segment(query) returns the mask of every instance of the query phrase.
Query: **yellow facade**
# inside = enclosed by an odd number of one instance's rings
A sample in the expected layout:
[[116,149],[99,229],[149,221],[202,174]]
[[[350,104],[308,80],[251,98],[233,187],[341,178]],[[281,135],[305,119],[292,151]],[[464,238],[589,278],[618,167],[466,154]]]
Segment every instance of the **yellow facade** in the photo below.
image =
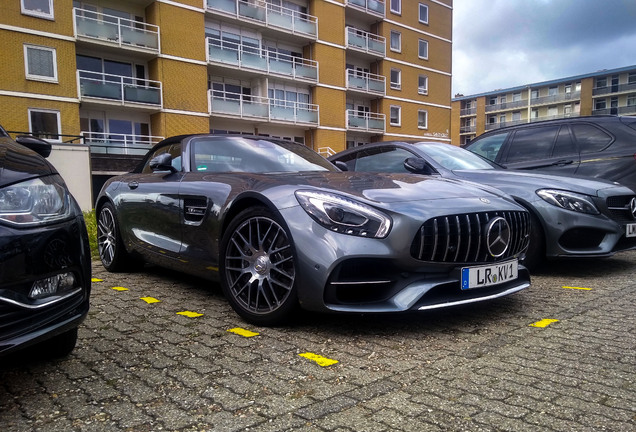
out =
[[[76,9],[72,0],[54,0],[52,13],[21,9],[21,0],[8,0],[0,3],[0,43],[6,56],[16,61],[0,63],[0,122],[7,130],[30,132],[30,109],[53,113],[59,121],[58,134],[89,145],[93,139],[103,148],[148,147],[162,138],[178,134],[217,131],[265,134],[298,141],[317,150],[340,151],[348,146],[393,139],[431,139],[450,142],[450,112],[452,0],[402,0],[402,14],[391,13],[389,0],[384,1],[384,10],[361,10],[356,3],[343,0],[292,0],[283,2],[284,11],[296,13],[293,24],[276,26],[277,9],[267,8],[265,1],[176,0],[167,2],[151,0],[86,0]],[[25,45],[44,48],[44,58],[53,51],[56,79],[40,79],[26,76]],[[390,50],[391,29],[402,34],[401,52]],[[391,68],[401,69],[401,90],[391,89]],[[400,125],[390,125],[391,106],[401,107]],[[418,21],[418,4],[428,5],[428,24]],[[418,58],[418,40],[428,41],[428,58]],[[427,78],[426,92],[418,86],[421,76]],[[426,112],[426,125],[417,123]],[[32,59],[37,74],[37,59]]]

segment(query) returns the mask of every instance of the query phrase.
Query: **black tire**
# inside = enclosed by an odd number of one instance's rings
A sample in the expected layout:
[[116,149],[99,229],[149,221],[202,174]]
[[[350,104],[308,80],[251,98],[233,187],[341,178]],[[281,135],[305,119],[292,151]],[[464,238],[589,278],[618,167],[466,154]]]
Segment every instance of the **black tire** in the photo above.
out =
[[269,326],[281,324],[289,320],[298,308],[296,273],[296,255],[294,245],[283,223],[268,209],[260,207],[243,210],[230,223],[221,241],[220,276],[222,289],[231,306],[245,321],[258,325]]
[[37,349],[47,358],[58,358],[65,357],[72,352],[76,345],[78,337],[78,328],[74,328],[41,343],[37,345]]
[[97,239],[99,255],[102,263],[105,269],[111,272],[120,272],[132,269],[133,265],[136,261],[132,259],[126,250],[121,237],[119,226],[113,205],[110,203],[105,203],[99,210],[97,217]]
[[545,260],[545,235],[540,222],[536,216],[531,213],[530,215],[531,223],[531,227],[530,240],[525,259],[521,263],[531,271],[535,270],[543,264]]

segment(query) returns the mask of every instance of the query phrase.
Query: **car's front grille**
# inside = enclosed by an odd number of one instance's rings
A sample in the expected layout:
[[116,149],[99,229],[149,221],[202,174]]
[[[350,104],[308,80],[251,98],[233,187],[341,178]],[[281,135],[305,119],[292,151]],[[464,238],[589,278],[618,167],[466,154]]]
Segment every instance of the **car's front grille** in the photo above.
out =
[[630,206],[630,202],[635,197],[632,195],[623,195],[619,196],[611,196],[606,199],[606,203],[611,216],[618,222],[630,222],[634,223],[635,219],[631,212]]
[[[530,223],[530,217],[527,212],[519,211],[497,211],[444,216],[428,220],[422,225],[411,246],[411,255],[416,259],[429,262],[472,263],[503,261],[520,253],[526,249],[529,243]],[[499,256],[492,255],[487,244],[487,228],[490,222],[499,217],[503,218],[507,223],[510,229],[510,237],[507,249]]]

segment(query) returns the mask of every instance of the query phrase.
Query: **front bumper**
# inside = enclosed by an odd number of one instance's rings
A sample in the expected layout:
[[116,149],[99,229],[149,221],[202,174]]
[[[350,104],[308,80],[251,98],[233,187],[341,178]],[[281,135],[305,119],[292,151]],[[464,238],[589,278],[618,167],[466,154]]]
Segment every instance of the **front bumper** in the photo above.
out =
[[295,245],[298,262],[297,281],[299,302],[303,308],[318,311],[371,313],[380,312],[397,312],[434,309],[488,300],[517,292],[530,286],[530,274],[524,266],[518,265],[518,277],[514,280],[492,286],[467,290],[461,290],[461,268],[485,263],[436,263],[421,261],[411,255],[411,245],[422,222],[421,218],[393,217],[394,224],[391,232],[385,239],[365,238],[345,235],[328,231],[308,218],[301,208],[285,209],[284,217],[287,222]]
[[[0,281],[0,355],[32,345],[58,335],[78,326],[88,314],[91,283],[91,265],[88,238],[82,215],[77,215],[74,219],[53,225],[24,229],[16,229],[0,225],[0,273],[3,277]],[[58,284],[58,291],[32,299],[29,294],[36,283],[44,281],[57,281],[62,274],[64,281]]]

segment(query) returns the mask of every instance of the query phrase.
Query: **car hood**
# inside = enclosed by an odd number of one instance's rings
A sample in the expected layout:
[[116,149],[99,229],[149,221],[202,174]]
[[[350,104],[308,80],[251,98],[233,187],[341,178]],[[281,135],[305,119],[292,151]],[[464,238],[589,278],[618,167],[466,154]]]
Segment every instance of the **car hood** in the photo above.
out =
[[456,170],[452,172],[459,178],[496,187],[512,195],[517,196],[523,190],[534,192],[539,189],[555,189],[571,191],[593,196],[606,195],[611,190],[613,194],[629,194],[633,193],[630,189],[612,182],[598,179],[591,179],[583,177],[554,175],[516,170]]
[[56,173],[56,171],[51,164],[35,152],[22,145],[13,142],[10,138],[0,137],[0,187],[31,178],[44,176]]

